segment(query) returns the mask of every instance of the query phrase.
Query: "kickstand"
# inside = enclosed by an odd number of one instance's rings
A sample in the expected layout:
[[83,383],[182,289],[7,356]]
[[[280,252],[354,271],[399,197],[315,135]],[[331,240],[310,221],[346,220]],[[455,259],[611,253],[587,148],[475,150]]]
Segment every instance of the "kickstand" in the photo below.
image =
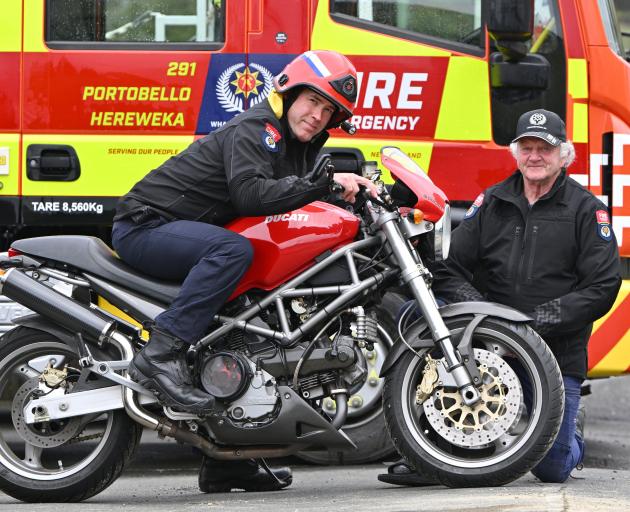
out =
[[259,458],[261,459],[256,459],[260,466],[274,479],[280,484],[286,484],[286,482],[278,478],[269,467],[264,458]]

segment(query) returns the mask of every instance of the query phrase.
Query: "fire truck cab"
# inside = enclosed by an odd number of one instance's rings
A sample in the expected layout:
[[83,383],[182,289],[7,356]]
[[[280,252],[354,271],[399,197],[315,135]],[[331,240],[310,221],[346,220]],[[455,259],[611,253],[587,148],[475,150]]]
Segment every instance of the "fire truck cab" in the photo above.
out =
[[[359,103],[352,121],[358,129],[354,138],[336,129],[327,146],[339,169],[356,170],[361,161],[377,159],[381,145],[398,145],[419,163],[462,212],[483,189],[509,175],[516,168],[508,149],[519,114],[539,106],[556,112],[566,120],[569,138],[574,142],[578,158],[568,171],[607,204],[623,258],[630,257],[630,66],[619,19],[630,26],[630,5],[618,0],[214,0],[2,0],[0,23],[0,221],[4,246],[17,237],[69,232],[97,235],[107,240],[117,199],[150,170],[240,112],[262,101],[272,88],[272,78],[294,56],[308,49],[334,49],[349,56],[358,69]],[[629,282],[625,281],[613,310],[596,324],[590,347],[590,376],[630,373]]]

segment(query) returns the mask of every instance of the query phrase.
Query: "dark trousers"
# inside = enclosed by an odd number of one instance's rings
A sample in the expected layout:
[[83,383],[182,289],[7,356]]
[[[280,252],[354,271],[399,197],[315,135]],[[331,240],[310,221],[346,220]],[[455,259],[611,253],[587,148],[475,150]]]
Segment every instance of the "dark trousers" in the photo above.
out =
[[571,376],[563,375],[565,394],[565,406],[563,418],[557,438],[549,451],[543,459],[531,472],[544,482],[557,483],[563,483],[568,479],[573,469],[583,462],[585,449],[584,440],[581,435],[577,432],[576,425],[578,410],[580,404],[582,379]]
[[202,222],[180,220],[169,222],[159,217],[154,217],[139,224],[125,219],[114,223],[112,234],[112,245],[122,260],[139,271],[159,279],[183,281],[180,292],[167,309],[155,318],[155,326],[189,343],[194,343],[207,333],[214,316],[228,299],[251,264],[253,256],[253,248],[246,238],[223,228]]

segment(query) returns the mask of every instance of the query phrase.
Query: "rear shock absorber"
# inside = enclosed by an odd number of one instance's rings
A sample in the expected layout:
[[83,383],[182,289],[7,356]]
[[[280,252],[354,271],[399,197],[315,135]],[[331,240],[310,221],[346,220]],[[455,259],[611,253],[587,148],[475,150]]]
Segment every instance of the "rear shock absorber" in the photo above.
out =
[[380,341],[378,334],[378,324],[376,320],[367,314],[362,306],[358,306],[347,310],[347,312],[355,315],[356,321],[351,324],[351,328],[352,336],[359,342],[360,346],[365,346],[370,350],[372,349],[374,344]]

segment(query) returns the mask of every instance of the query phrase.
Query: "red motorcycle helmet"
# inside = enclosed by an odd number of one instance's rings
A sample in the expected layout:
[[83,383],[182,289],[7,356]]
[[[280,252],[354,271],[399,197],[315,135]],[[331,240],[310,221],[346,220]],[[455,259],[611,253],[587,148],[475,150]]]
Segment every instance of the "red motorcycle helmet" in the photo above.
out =
[[357,92],[356,70],[352,63],[343,55],[334,51],[320,50],[306,51],[294,59],[274,79],[274,88],[280,93],[284,93],[298,87],[308,87],[323,96],[336,106],[337,110],[333,115],[326,129],[337,126],[352,116],[356,104]]

